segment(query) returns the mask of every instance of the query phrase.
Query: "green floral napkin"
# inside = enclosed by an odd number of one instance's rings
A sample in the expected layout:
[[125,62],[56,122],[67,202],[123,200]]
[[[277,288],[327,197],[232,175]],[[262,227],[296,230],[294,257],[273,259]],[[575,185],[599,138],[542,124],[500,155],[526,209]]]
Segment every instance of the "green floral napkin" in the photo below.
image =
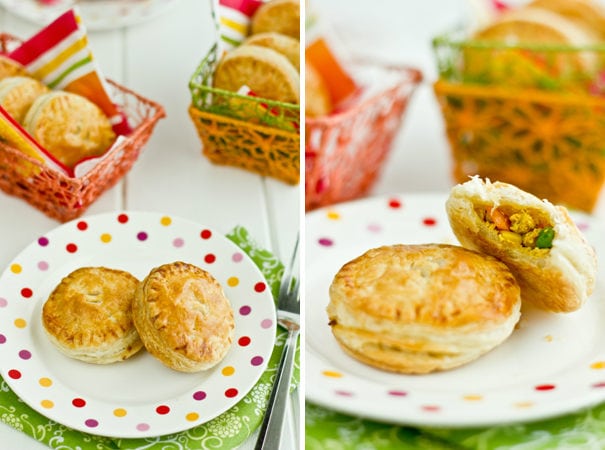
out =
[[306,403],[306,450],[388,450],[392,449],[403,450],[591,450],[605,449],[605,403],[587,410],[547,420],[523,424],[463,429],[420,429],[380,423],[344,415],[312,404]]
[[[152,450],[181,449],[215,449],[219,448],[232,449],[238,447],[252,434],[262,421],[270,392],[285,342],[286,332],[278,327],[276,345],[266,369],[257,383],[249,393],[232,408],[209,422],[183,432],[159,437],[136,439],[114,439],[90,435],[66,427],[48,419],[25,404],[12,392],[4,380],[0,376],[0,420],[18,430],[26,433],[38,441],[47,445],[51,448],[65,450],[147,449]],[[226,236],[248,254],[262,272],[271,288],[276,299],[284,266],[278,259],[269,252],[258,247],[244,227],[237,227]],[[298,352],[292,382],[292,388],[296,388],[300,375]],[[0,444],[3,449],[6,443]]]

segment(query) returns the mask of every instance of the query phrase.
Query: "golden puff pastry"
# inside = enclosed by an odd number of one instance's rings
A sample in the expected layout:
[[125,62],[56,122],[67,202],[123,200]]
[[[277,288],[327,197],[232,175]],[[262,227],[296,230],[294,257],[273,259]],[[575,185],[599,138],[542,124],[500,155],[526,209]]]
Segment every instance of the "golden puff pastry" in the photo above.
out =
[[23,124],[26,115],[29,109],[36,98],[43,94],[50,92],[49,88],[39,81],[33,78],[24,76],[5,77],[0,83],[0,104],[19,124]]
[[256,11],[252,18],[251,27],[251,33],[256,34],[266,32],[277,32],[291,37],[300,40],[300,4],[299,0],[272,0],[262,4]]
[[332,102],[329,90],[324,80],[321,75],[310,61],[306,59],[305,68],[305,109],[306,117],[313,118],[327,115],[333,110]]
[[23,76],[27,75],[26,68],[19,63],[5,56],[0,55],[0,80],[1,80],[7,77],[18,76]]
[[213,83],[216,88],[237,92],[243,86],[248,86],[257,96],[268,99],[297,104],[299,103],[300,89],[300,77],[298,72],[285,56],[272,49],[255,45],[242,45],[224,55],[215,70]]
[[255,45],[272,49],[285,56],[296,69],[298,71],[300,71],[300,42],[296,39],[289,36],[273,32],[266,32],[253,35],[247,38],[241,45]]
[[143,346],[132,320],[131,306],[139,280],[128,272],[101,267],[84,267],[74,271],[64,278],[53,291],[43,306],[42,313],[43,326],[51,342],[64,354],[72,358],[91,363],[104,364],[125,360],[139,351]]
[[528,6],[532,8],[542,8],[556,13],[570,20],[583,29],[589,31],[598,37],[600,41],[605,40],[605,9],[600,1],[594,0],[533,0]]
[[[474,34],[473,39],[479,41],[504,43],[511,46],[532,44],[569,46],[577,47],[588,46],[598,44],[598,38],[590,30],[583,27],[563,16],[549,10],[531,6],[505,11],[494,21]],[[594,53],[588,52],[571,52],[561,59],[558,69],[562,71],[583,70],[591,72],[597,68],[598,59]],[[481,51],[480,56],[489,60]]]
[[111,145],[116,137],[109,120],[98,106],[83,96],[62,91],[55,91],[40,96],[34,101],[23,121],[23,126],[35,139],[61,162],[68,167],[73,167],[80,161],[85,158],[102,155]]
[[417,374],[454,368],[474,360],[503,342],[512,332],[520,317],[521,300],[518,284],[506,266],[494,258],[459,247],[443,244],[393,245],[372,249],[344,265],[335,276],[329,290],[330,300],[327,310],[332,331],[336,339],[345,352],[364,363],[385,370],[403,373]]
[[233,310],[219,283],[211,274],[200,268],[184,262],[173,262],[153,269],[138,287],[133,305],[133,315],[135,325],[147,350],[165,365],[175,370],[185,372],[196,372],[209,369],[219,363],[226,355],[234,339],[234,321]]
[[470,180],[453,188],[446,203],[447,214],[452,228],[460,243],[465,247],[491,255],[504,262],[514,274],[521,288],[522,298],[545,310],[556,312],[571,312],[581,307],[594,290],[597,266],[596,255],[572,220],[564,207],[554,205],[507,183],[489,181],[475,177]]

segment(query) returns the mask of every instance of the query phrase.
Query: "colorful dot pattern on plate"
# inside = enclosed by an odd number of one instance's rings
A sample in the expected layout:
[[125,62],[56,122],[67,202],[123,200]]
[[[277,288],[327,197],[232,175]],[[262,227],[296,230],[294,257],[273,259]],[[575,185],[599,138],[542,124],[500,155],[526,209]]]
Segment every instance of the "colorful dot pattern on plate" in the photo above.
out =
[[[255,265],[234,244],[221,234],[206,227],[179,218],[151,213],[122,212],[88,217],[67,223],[36,239],[5,270],[0,281],[0,361],[3,376],[12,389],[30,406],[53,420],[78,430],[115,437],[146,437],[178,432],[212,419],[237,403],[254,385],[264,370],[273,350],[276,327],[274,303],[265,279]],[[235,337],[231,350],[217,367],[194,375],[171,371],[144,351],[127,361],[104,366],[97,366],[70,359],[58,352],[45,336],[40,319],[42,305],[52,290],[64,276],[79,267],[92,264],[130,271],[141,280],[154,266],[179,260],[194,264],[210,272],[222,285],[235,313]]]
[[[328,290],[333,277],[343,264],[375,247],[394,244],[446,243],[459,245],[451,231],[445,211],[446,195],[421,194],[378,197],[332,206],[309,213],[306,217],[306,395],[310,401],[342,412],[395,423],[437,426],[473,426],[529,420],[567,412],[605,400],[605,331],[600,318],[605,315],[605,297],[600,286],[584,308],[571,315],[554,315],[530,309],[524,310],[522,324],[507,341],[490,353],[463,367],[446,372],[417,376],[390,373],[365,365],[344,353],[331,334],[325,310],[328,300]],[[571,215],[599,255],[605,254],[605,232],[593,217],[579,214]]]

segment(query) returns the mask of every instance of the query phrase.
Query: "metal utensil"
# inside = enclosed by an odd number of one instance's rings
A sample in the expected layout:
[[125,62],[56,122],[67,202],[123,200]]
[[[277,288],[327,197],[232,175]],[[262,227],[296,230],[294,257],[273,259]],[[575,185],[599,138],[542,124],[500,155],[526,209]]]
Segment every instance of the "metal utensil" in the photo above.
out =
[[264,419],[261,426],[255,450],[278,450],[281,438],[287,397],[288,397],[291,377],[293,370],[296,348],[300,325],[300,308],[299,289],[300,281],[298,249],[299,245],[299,237],[297,237],[292,257],[284,271],[282,278],[278,297],[277,314],[277,323],[289,332],[288,334],[279,366],[277,371],[276,380],[272,389]]

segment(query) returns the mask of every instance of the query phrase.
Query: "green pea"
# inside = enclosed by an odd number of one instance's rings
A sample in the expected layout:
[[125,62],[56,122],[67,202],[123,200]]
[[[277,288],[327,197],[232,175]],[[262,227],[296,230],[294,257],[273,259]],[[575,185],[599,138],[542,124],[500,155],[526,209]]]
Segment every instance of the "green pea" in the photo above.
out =
[[553,240],[555,236],[554,229],[550,227],[545,227],[547,228],[542,229],[539,234],[536,240],[535,244],[537,248],[544,249],[551,248]]

